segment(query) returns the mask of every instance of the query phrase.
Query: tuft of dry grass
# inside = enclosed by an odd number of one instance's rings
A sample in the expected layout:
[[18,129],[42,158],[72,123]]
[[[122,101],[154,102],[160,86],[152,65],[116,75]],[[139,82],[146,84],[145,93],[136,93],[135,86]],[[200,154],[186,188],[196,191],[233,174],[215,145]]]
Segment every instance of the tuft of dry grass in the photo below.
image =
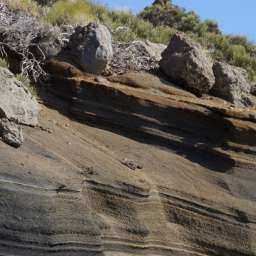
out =
[[0,67],[5,68],[9,68],[9,64],[7,60],[4,58],[0,58]]

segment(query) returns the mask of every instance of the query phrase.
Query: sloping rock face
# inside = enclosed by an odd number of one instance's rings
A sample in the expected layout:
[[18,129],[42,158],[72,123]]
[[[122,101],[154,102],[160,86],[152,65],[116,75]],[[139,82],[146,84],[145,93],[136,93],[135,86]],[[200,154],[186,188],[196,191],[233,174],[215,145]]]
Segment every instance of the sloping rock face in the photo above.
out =
[[36,100],[24,86],[21,82],[17,80],[13,74],[7,69],[3,68],[0,68],[0,93],[1,97],[0,106],[0,134],[3,140],[7,143],[13,146],[17,147],[21,145],[23,141],[23,137],[20,125],[21,124],[33,126],[37,125],[38,121],[38,106]]
[[212,89],[213,94],[226,100],[231,102],[237,106],[243,106],[247,107],[255,104],[250,99],[250,95],[252,86],[249,81],[247,71],[241,68],[229,65],[229,64],[221,62],[216,62],[213,67],[214,72],[216,81],[214,86]]
[[8,69],[4,68],[0,68],[0,96],[1,94],[0,108],[1,116],[14,121],[21,124],[31,125],[32,126],[37,124],[38,120],[38,108],[36,100],[22,83],[22,82],[18,81],[15,77]]
[[199,93],[207,93],[214,86],[215,79],[212,68],[213,66],[213,62],[200,45],[194,42],[184,34],[179,32],[174,35],[171,40],[169,45],[162,55],[162,59],[160,62],[160,66],[164,73],[168,76],[173,80]]
[[82,27],[78,26],[75,31],[71,36],[68,48],[70,52],[69,54],[73,61],[83,70],[90,73],[97,74],[101,74],[105,70],[107,66],[110,62],[113,56],[112,40],[110,32],[107,27],[101,24],[93,23],[89,23],[86,27]]
[[[168,84],[169,91],[164,92],[157,89],[161,84],[164,88],[167,84],[163,79],[154,80],[154,89],[141,84],[138,77],[133,80],[137,87],[124,84],[125,76],[115,78],[115,82],[105,82],[92,76],[73,71],[64,76],[71,66],[64,63],[55,63],[55,75],[48,88],[58,96],[44,95],[45,104],[51,108],[43,106],[40,118],[40,126],[45,129],[25,129],[25,141],[22,147],[17,150],[0,143],[0,235],[0,255],[45,255],[78,256],[83,255],[130,256],[134,255],[217,256],[254,256],[256,249],[256,174],[255,170],[256,114],[255,110],[234,108],[224,101],[212,97],[198,98]],[[143,81],[152,79],[151,75],[143,74]],[[72,119],[68,118],[68,113],[72,114]],[[73,120],[78,117],[80,122]]]

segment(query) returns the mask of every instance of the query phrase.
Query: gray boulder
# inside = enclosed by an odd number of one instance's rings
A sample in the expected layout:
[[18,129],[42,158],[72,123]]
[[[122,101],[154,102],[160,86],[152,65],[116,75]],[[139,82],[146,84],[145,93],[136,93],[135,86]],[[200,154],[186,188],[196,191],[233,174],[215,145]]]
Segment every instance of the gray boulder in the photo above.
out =
[[250,95],[252,87],[249,81],[247,71],[241,68],[233,66],[223,62],[216,62],[213,67],[214,72],[216,81],[214,86],[212,89],[212,94],[216,96],[224,99],[232,103],[236,106],[241,107],[245,107],[254,105]]
[[0,93],[1,97],[0,106],[0,135],[5,142],[11,145],[16,147],[20,146],[23,141],[22,131],[20,126],[21,124],[26,125],[33,126],[37,125],[38,121],[38,105],[36,100],[31,94],[27,88],[19,81],[15,77],[9,70],[4,68],[0,68]]
[[69,54],[73,61],[75,63],[82,69],[86,72],[97,74],[101,74],[105,70],[107,66],[110,62],[113,56],[113,52],[111,34],[107,27],[101,24],[95,23],[91,23],[84,27],[78,26],[75,30],[75,32],[71,35],[69,44],[68,45]]
[[213,63],[211,59],[203,48],[197,43],[196,43],[182,33],[176,33],[172,38],[167,48],[163,53],[160,63],[161,70],[169,77],[174,81],[200,94],[207,93],[211,89],[215,82],[214,74],[212,69]]

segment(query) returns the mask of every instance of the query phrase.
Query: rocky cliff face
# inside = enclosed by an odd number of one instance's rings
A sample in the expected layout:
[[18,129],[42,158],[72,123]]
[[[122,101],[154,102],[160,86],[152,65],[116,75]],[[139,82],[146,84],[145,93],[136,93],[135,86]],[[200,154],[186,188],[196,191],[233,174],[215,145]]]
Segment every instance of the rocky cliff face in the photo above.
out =
[[[7,70],[3,69],[1,75],[0,134],[3,141],[20,148],[14,148],[0,142],[0,255],[7,256],[82,256],[86,255],[111,256],[147,255],[204,256],[256,256],[256,164],[255,159],[256,147],[256,112],[254,104],[244,104],[244,99],[255,101],[255,93],[244,71],[228,65],[215,63],[214,68],[200,47],[182,37],[176,43],[172,41],[163,55],[166,63],[160,62],[161,71],[159,67],[160,53],[167,47],[139,41],[128,44],[114,44],[114,59],[106,59],[97,42],[92,48],[83,42],[90,43],[85,33],[74,49],[83,51],[70,54],[78,57],[89,49],[96,49],[90,57],[94,67],[101,71],[83,69],[98,75],[108,63],[110,68],[103,71],[104,77],[85,73],[70,63],[80,66],[75,60],[71,61],[66,51],[72,49],[63,36],[58,40],[53,40],[59,34],[50,29],[43,38],[44,30],[40,30],[33,41],[46,57],[38,60],[35,50],[31,68],[42,78],[37,88],[41,108],[39,116],[37,102],[26,87]],[[31,51],[24,46],[23,39],[31,27],[7,22],[4,26],[4,32],[12,26],[12,33],[4,33],[4,45],[14,35],[13,43],[17,46],[15,53]],[[7,46],[2,49],[22,68],[22,61],[11,55]],[[184,89],[190,87],[197,89],[199,97]],[[7,13],[1,7],[0,19],[4,21]],[[38,76],[33,72],[27,72],[37,81]],[[156,1],[156,5],[165,4],[167,1]],[[203,93],[214,93],[219,99]],[[27,24],[35,24],[26,16]],[[174,80],[181,88],[169,82]],[[80,37],[75,32],[72,39]],[[107,45],[111,46],[110,37]],[[90,58],[81,59],[87,62]],[[216,65],[223,68],[217,70]]]
[[81,73],[66,63],[53,62],[46,65],[53,76],[48,89],[56,95],[45,93],[41,95],[44,101],[40,115],[40,128],[35,129],[24,127],[25,142],[21,148],[14,149],[0,142],[0,235],[0,255],[68,255],[105,255],[109,256],[148,255],[203,256],[210,255],[227,256],[256,255],[256,187],[255,157],[256,133],[255,129],[256,115],[255,110],[234,108],[226,102],[210,96],[199,98],[161,79],[145,73],[130,74],[104,79]]

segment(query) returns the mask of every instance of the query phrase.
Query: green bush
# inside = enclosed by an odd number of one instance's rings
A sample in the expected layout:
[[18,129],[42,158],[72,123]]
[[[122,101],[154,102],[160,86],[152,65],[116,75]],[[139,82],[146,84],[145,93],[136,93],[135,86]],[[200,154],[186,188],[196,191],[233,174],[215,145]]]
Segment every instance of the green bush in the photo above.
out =
[[3,58],[0,58],[0,67],[5,68],[9,68],[9,64],[7,60]]
[[54,25],[71,24],[78,24],[83,25],[87,24],[91,21],[96,19],[96,18],[93,14],[93,10],[90,2],[89,2],[85,0],[77,0],[74,2],[67,0],[60,0],[53,4],[51,8],[49,10],[45,18],[46,21]]
[[36,1],[32,0],[4,0],[8,5],[11,9],[20,11],[24,11],[34,16],[41,16],[42,13],[44,13],[44,8],[39,5]]
[[127,42],[139,39],[145,39],[158,43],[168,43],[172,34],[175,32],[172,28],[165,26],[159,26],[155,27],[149,22],[143,20],[134,15],[129,11],[117,11],[109,10],[104,6],[100,5],[96,5],[94,9],[94,14],[98,20],[112,29],[115,40],[120,41]]
[[30,81],[30,79],[22,74],[18,74],[14,77],[16,77],[16,79],[20,81],[30,92],[33,96],[37,97],[38,95],[37,89],[35,84]]

